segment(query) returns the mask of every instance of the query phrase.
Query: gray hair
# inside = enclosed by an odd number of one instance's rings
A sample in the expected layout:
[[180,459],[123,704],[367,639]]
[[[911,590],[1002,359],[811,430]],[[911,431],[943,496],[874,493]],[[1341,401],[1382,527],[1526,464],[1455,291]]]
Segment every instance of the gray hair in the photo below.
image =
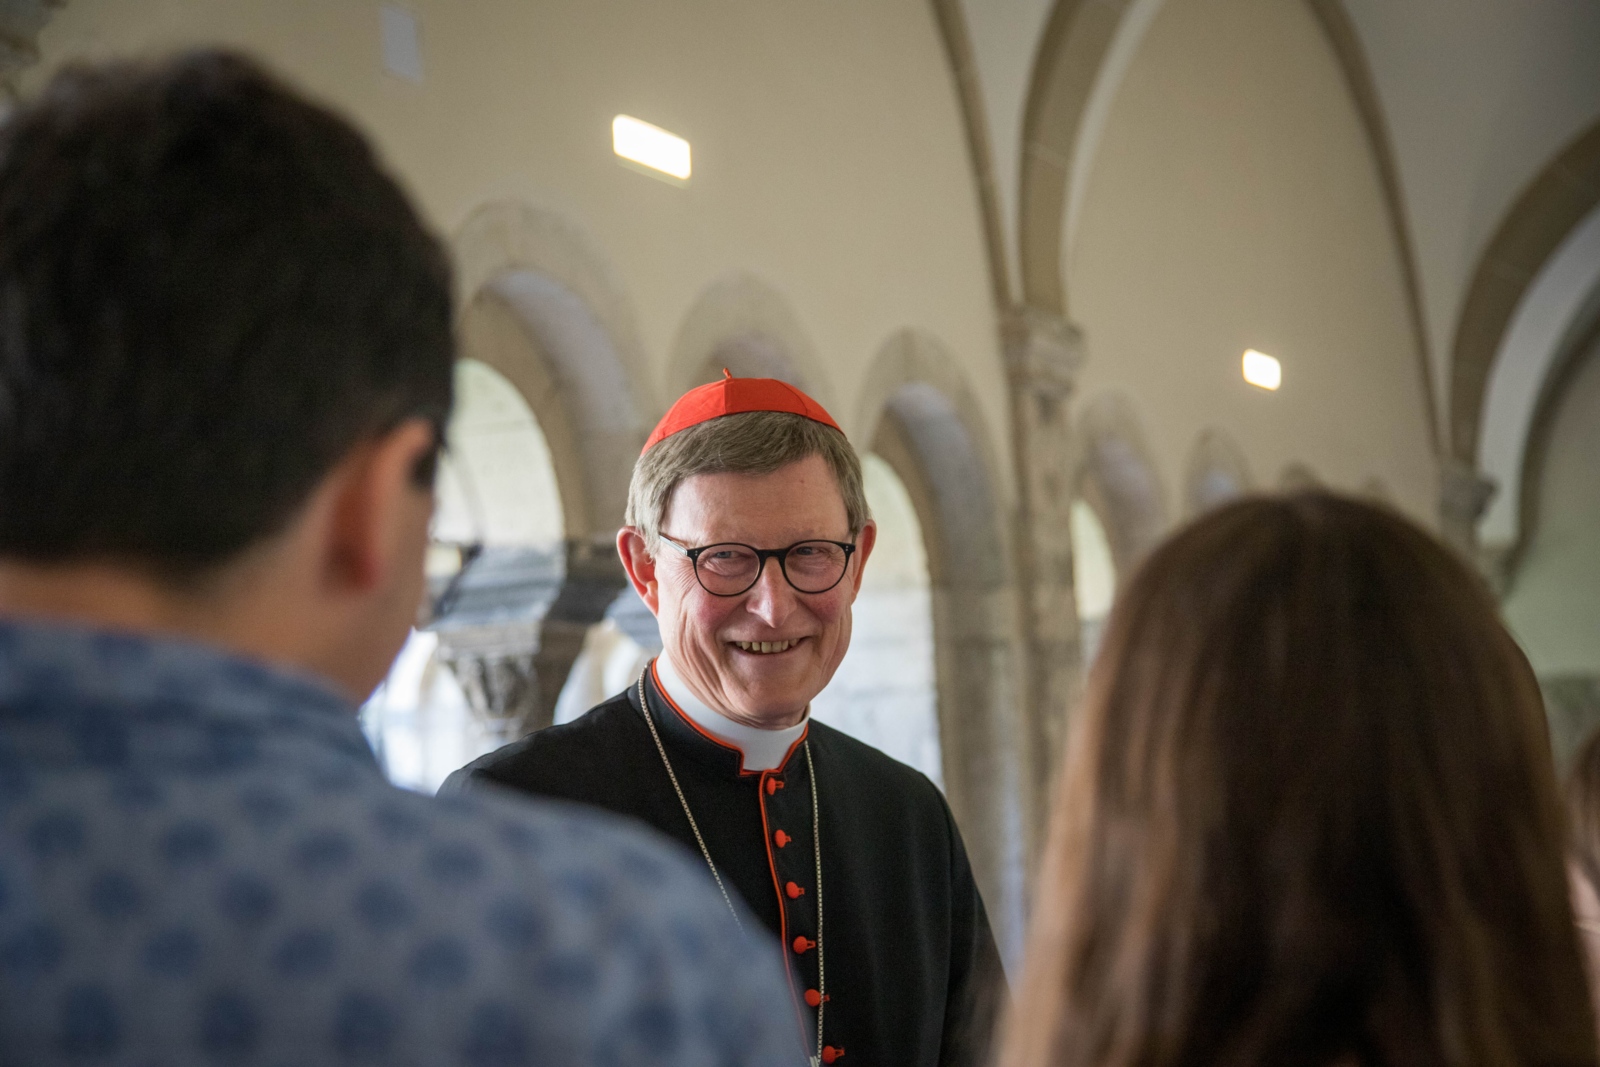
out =
[[665,515],[675,489],[684,479],[706,473],[768,474],[811,456],[821,455],[832,471],[843,499],[852,536],[858,533],[872,517],[865,496],[860,459],[843,433],[803,416],[785,412],[759,411],[720,416],[681,431],[660,441],[637,460],[630,483],[625,522],[640,530],[651,549],[657,545]]

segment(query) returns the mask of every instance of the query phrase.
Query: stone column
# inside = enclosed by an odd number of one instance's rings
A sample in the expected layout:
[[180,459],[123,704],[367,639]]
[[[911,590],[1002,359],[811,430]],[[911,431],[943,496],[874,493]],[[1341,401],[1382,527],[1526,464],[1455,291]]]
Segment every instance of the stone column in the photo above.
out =
[[1017,528],[1018,586],[1023,595],[1025,678],[1021,735],[1030,820],[1031,855],[1037,856],[1047,815],[1049,790],[1065,739],[1067,719],[1080,694],[1082,673],[1081,645],[1075,595],[1070,515],[1074,496],[1072,446],[1068,408],[1083,355],[1078,329],[1057,315],[1022,307],[1005,324],[1005,354],[1009,379],[1019,500]]
[[521,724],[538,718],[539,693],[533,648],[537,639],[537,623],[521,623],[454,629],[441,632],[438,656],[460,685],[470,708],[503,743],[516,739],[526,732]]
[[1477,562],[1477,527],[1497,489],[1495,482],[1484,475],[1470,462],[1453,457],[1446,460],[1441,475],[1440,498],[1440,531],[1443,538]]
[[549,554],[516,552],[485,556],[486,567],[465,577],[456,606],[428,626],[439,635],[439,657],[460,682],[470,706],[504,741],[514,740],[552,724],[557,701],[591,626],[601,621],[626,584],[626,575],[611,542],[567,541],[560,554],[559,567]]
[[555,706],[591,626],[603,621],[609,607],[629,583],[614,543],[608,539],[604,541],[567,541],[565,577],[554,601],[541,621],[533,665],[537,696],[530,713],[522,720],[519,737],[553,725]]

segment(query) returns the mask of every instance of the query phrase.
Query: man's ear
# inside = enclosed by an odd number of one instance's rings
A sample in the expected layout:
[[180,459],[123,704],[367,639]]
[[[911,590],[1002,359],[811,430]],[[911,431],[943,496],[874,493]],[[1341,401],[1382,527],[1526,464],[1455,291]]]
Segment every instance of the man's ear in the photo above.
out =
[[367,592],[388,584],[397,566],[410,566],[418,519],[426,527],[432,488],[418,484],[416,473],[424,464],[428,452],[436,447],[436,430],[424,419],[408,419],[387,433],[357,447],[337,467],[331,478],[335,496],[326,538],[327,580],[352,592]]
[[852,580],[854,594],[859,594],[863,579],[865,565],[875,546],[877,529],[875,521],[868,520],[856,538],[857,550],[853,553],[854,569]]
[[653,614],[659,614],[659,590],[654,556],[650,553],[643,533],[635,527],[627,526],[619,530],[617,537],[617,548],[623,565],[636,592]]

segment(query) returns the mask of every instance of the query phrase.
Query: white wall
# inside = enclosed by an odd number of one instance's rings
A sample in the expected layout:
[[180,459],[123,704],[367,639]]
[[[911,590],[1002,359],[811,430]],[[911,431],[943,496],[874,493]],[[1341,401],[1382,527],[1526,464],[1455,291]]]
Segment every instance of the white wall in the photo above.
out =
[[1416,255],[1440,402],[1448,398],[1448,361],[1464,294],[1484,249],[1518,195],[1551,158],[1600,115],[1600,5],[1591,0],[1343,0],[1363,40],[1390,130]]
[[[384,71],[380,49],[380,5],[370,0],[71,0],[42,35],[43,60],[23,86],[30,91],[64,59],[223,41],[261,54],[287,75],[348,112],[369,132],[439,229],[450,233],[480,204],[511,199],[555,210],[592,236],[614,266],[662,391],[671,343],[698,293],[731,270],[753,271],[783,293],[810,334],[835,396],[851,397],[886,336],[911,325],[938,336],[963,359],[1000,453],[1008,418],[975,194],[951,75],[926,0],[829,0],[800,4],[715,0],[474,0],[416,0],[405,5],[420,22],[424,81],[418,86]],[[611,153],[610,122],[617,112],[637,115],[691,140],[696,172],[686,187],[674,187],[620,166]]]
[[[1427,522],[1435,512],[1436,478],[1419,356],[1406,317],[1399,264],[1368,145],[1334,54],[1306,5],[1278,0],[1168,0],[1147,32],[1112,105],[1086,193],[1069,269],[1071,314],[1084,328],[1088,355],[1079,394],[1086,402],[1111,389],[1131,396],[1164,486],[1182,487],[1188,454],[1207,427],[1222,426],[1265,481],[1292,462],[1309,466],[1328,484],[1354,491],[1374,477],[1384,481],[1401,507]],[[1283,387],[1272,394],[1245,384],[1239,362],[1246,347],[1266,351],[1283,361]]]

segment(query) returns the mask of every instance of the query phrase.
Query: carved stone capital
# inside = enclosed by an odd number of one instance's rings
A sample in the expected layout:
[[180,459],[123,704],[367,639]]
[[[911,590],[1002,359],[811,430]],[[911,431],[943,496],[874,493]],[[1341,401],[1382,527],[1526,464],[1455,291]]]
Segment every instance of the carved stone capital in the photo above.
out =
[[523,735],[524,724],[538,717],[539,691],[536,652],[538,645],[537,624],[524,622],[456,628],[439,632],[438,657],[458,681],[471,709],[496,735],[507,741]]
[[1085,357],[1081,331],[1059,315],[1024,306],[1012,310],[1003,321],[1004,354],[1008,372],[1014,386],[1031,391],[1060,395],[1071,394]]
[[558,697],[582,648],[590,626],[602,620],[627,584],[626,574],[610,541],[569,540],[559,550],[491,547],[471,563],[441,614],[426,623],[440,640],[439,658],[458,679],[473,711],[505,739],[514,739],[552,724]]
[[1445,539],[1469,554],[1474,553],[1477,545],[1477,527],[1498,488],[1497,484],[1472,465],[1459,459],[1452,459],[1447,461],[1441,473],[1440,494],[1440,530]]

